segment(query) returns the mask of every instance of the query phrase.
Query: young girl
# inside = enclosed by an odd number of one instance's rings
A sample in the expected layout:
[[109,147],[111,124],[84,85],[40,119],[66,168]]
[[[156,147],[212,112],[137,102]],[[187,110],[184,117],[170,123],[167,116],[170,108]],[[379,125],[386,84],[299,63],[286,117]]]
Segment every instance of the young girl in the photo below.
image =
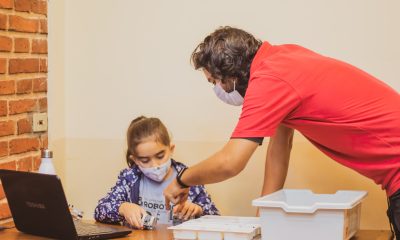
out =
[[[163,195],[163,191],[182,169],[187,166],[170,158],[174,150],[175,145],[170,142],[170,138],[166,128],[158,118],[149,118],[141,116],[133,120],[130,125],[127,132],[127,142],[128,148],[126,156],[126,160],[129,167],[121,171],[115,186],[111,190],[104,198],[100,199],[96,208],[94,216],[97,221],[107,223],[119,223],[140,229],[143,228],[141,218],[147,211],[158,218],[158,223],[165,224],[171,224],[170,215],[165,206],[165,199]],[[192,217],[197,217],[203,215],[219,215],[219,212],[205,190],[204,186],[194,186],[190,188],[188,201],[185,202],[181,212],[175,213],[179,218],[187,220]]]

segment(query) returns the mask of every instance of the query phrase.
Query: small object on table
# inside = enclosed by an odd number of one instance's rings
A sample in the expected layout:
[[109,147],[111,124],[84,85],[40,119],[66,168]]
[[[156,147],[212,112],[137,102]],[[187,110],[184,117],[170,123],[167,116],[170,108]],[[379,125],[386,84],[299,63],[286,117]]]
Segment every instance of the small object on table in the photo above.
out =
[[169,219],[172,220],[172,225],[175,226],[181,224],[186,221],[193,219],[195,218],[193,217],[192,217],[187,220],[182,219],[178,217],[179,216],[173,214],[173,211],[174,205],[171,205],[170,210],[170,214]]
[[74,207],[74,205],[68,204],[69,209],[71,214],[73,218],[73,219],[80,220],[84,217],[83,216],[84,212]]
[[[146,230],[151,230],[155,229],[157,222],[157,216],[152,216],[152,214],[151,213],[147,211],[147,214],[146,214],[142,216],[142,220],[143,228]],[[158,215],[157,213],[156,215]]]

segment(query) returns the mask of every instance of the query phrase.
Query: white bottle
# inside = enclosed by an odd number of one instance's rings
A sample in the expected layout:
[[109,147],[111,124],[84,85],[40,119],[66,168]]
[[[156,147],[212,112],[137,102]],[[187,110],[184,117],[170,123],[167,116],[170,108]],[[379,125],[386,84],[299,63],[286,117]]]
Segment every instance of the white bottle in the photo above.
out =
[[42,149],[41,154],[41,163],[38,172],[41,173],[46,174],[50,174],[55,175],[56,173],[55,168],[54,168],[52,159],[53,155],[52,151],[51,151],[47,149]]

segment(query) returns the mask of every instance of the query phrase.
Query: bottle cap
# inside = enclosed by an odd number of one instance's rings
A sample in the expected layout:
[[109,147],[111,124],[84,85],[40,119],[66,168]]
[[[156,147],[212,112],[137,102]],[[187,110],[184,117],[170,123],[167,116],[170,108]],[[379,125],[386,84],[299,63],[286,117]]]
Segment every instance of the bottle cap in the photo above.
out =
[[41,153],[41,157],[44,158],[52,158],[53,156],[53,152],[51,150],[47,149],[42,149]]

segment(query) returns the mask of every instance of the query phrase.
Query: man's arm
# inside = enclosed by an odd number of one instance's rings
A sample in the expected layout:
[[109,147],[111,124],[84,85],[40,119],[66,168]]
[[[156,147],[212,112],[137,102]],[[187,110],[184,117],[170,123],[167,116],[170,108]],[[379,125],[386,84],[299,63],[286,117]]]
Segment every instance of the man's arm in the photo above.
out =
[[228,143],[219,151],[207,159],[187,169],[181,178],[182,182],[190,186],[207,184],[220,182],[235,176],[241,172],[245,167],[251,156],[259,145],[253,141],[245,139],[230,139]]
[[[257,147],[259,143],[246,139],[230,139],[228,143],[219,151],[207,159],[191,167],[184,172],[181,177],[181,181],[186,185],[191,186],[220,182],[236,175],[242,171]],[[188,198],[188,188],[181,188],[176,179],[174,179],[164,191],[165,200],[167,209],[169,210],[169,204],[171,200],[174,204],[183,203]]]
[[277,130],[274,136],[271,137],[269,143],[266,157],[264,177],[264,182],[262,190],[261,195],[265,195],[274,192],[283,188],[287,174],[289,163],[291,149],[292,145],[294,130],[290,128],[280,125]]

